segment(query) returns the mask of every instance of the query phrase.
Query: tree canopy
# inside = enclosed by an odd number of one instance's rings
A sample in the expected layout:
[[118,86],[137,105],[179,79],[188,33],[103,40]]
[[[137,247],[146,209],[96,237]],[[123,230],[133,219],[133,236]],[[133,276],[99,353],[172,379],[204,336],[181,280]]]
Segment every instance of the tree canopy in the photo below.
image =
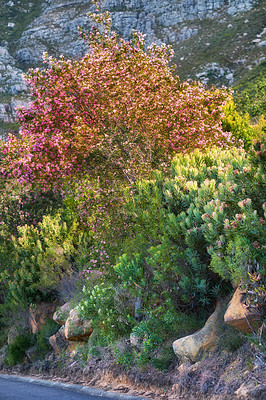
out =
[[130,43],[122,39],[112,30],[109,12],[90,15],[99,26],[93,27],[89,35],[81,34],[88,43],[90,50],[82,59],[73,61],[62,58],[56,59],[45,55],[44,60],[49,64],[46,69],[31,69],[25,79],[31,86],[33,100],[30,108],[19,110],[22,126],[19,139],[11,135],[4,150],[6,164],[5,173],[17,178],[22,183],[37,183],[45,187],[58,184],[67,178],[86,171],[96,175],[108,170],[130,182],[147,173],[151,167],[156,167],[168,160],[173,153],[180,152],[185,153],[196,148],[205,148],[215,144],[223,147],[232,141],[230,134],[223,132],[221,124],[222,108],[228,98],[228,92],[224,89],[205,90],[200,84],[179,81],[169,64],[172,54],[171,48],[165,45],[159,46],[154,44],[145,50],[144,36],[134,31]]

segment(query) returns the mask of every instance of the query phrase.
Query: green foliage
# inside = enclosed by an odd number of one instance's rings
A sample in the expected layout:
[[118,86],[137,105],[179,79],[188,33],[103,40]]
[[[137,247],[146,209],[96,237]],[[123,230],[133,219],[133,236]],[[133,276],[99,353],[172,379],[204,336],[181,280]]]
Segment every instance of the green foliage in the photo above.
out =
[[8,231],[10,233],[16,236],[17,234],[17,228],[26,224],[36,226],[42,219],[44,215],[53,215],[57,211],[59,207],[62,207],[62,199],[60,194],[52,191],[32,190],[22,187],[12,180],[5,180],[0,189],[0,209],[1,227]]
[[218,199],[209,202],[204,208],[205,213],[203,217],[205,222],[204,227],[204,234],[209,244],[208,252],[211,256],[210,267],[224,279],[230,279],[235,285],[245,282],[249,282],[249,273],[260,273],[264,278],[266,273],[265,268],[265,250],[264,245],[266,237],[265,226],[265,221],[266,213],[264,200],[266,191],[265,168],[265,155],[264,144],[260,143],[255,146],[259,146],[259,150],[252,152],[252,162],[241,168],[227,168],[226,179],[222,180],[218,187],[217,194]]
[[237,106],[238,110],[243,113],[247,113],[253,118],[258,118],[262,115],[266,116],[266,74],[265,76],[266,68],[266,61],[264,60],[245,76],[241,80],[236,88],[235,99]]
[[[81,355],[85,363],[88,355],[100,356],[103,348],[110,345],[118,363],[127,368],[134,364],[142,368],[149,363],[162,370],[170,365],[173,355],[170,341],[200,329],[218,298],[234,285],[242,284],[251,289],[257,305],[265,291],[265,227],[266,213],[265,194],[265,143],[257,142],[249,157],[245,151],[250,149],[253,139],[260,137],[265,130],[265,121],[262,117],[256,125],[251,127],[248,114],[238,113],[239,108],[256,118],[265,111],[265,80],[261,75],[252,90],[256,101],[252,104],[249,88],[243,92],[236,106],[232,100],[225,106],[221,130],[222,105],[228,97],[225,90],[206,90],[199,85],[180,82],[168,67],[169,48],[152,46],[145,54],[143,36],[134,33],[131,43],[124,42],[114,33],[110,34],[110,18],[107,13],[93,16],[104,28],[103,32],[96,29],[90,38],[93,51],[78,62],[48,59],[50,66],[47,70],[30,72],[36,90],[35,109],[22,112],[24,127],[23,143],[13,138],[6,148],[11,158],[2,159],[7,174],[1,177],[0,204],[0,294],[7,310],[13,306],[53,299],[64,279],[78,277],[80,285],[85,284],[79,306],[80,316],[91,321],[93,332]],[[26,347],[33,343],[22,335],[9,347],[6,362],[10,365],[23,359]],[[49,350],[48,339],[59,327],[49,320],[36,337],[36,348],[41,357]],[[169,174],[170,160],[175,151],[192,151],[195,147],[205,148],[212,143],[233,145],[227,132],[231,132],[236,144],[243,142],[245,149],[221,150],[217,148],[185,154],[176,154]],[[135,348],[119,345],[119,339],[127,343],[131,333],[139,342]],[[10,162],[16,163],[13,173],[25,186],[14,183]],[[237,338],[230,342],[230,350],[236,349],[240,342]],[[45,147],[40,146],[40,137],[45,139]],[[149,180],[135,181],[140,177],[151,177]],[[152,171],[156,165],[162,172]],[[30,166],[28,175],[23,172]],[[261,284],[254,285],[256,278]],[[127,184],[126,195],[122,193]],[[29,147],[33,155],[29,157]],[[95,113],[90,114],[91,106]]]
[[49,338],[53,335],[59,330],[60,326],[52,319],[47,319],[44,326],[43,327],[36,335],[36,349],[39,354],[40,358],[43,358],[51,349],[51,347],[49,343]]
[[[1,27],[0,38],[0,42],[4,41],[8,41],[13,42],[20,38],[23,32],[35,18],[37,18],[41,12],[43,1],[39,1],[34,0],[30,2],[27,0],[14,0],[14,6],[10,6],[8,2],[1,2],[0,7],[0,21]],[[11,28],[7,26],[10,20],[15,23],[14,28]]]
[[28,331],[28,312],[21,304],[14,306],[14,304],[7,303],[2,305],[4,299],[1,297],[0,308],[0,325],[1,329],[0,340],[0,348],[5,345],[8,341],[8,337],[13,337],[18,335],[22,332]]
[[126,369],[136,365],[141,368],[145,368],[149,363],[161,370],[167,369],[174,359],[174,355],[172,347],[173,340],[185,334],[191,333],[202,327],[203,321],[199,316],[189,315],[179,312],[173,308],[165,310],[161,307],[154,307],[154,309],[145,312],[145,316],[132,330],[132,338],[135,343],[134,347],[129,345],[128,340],[120,341],[113,343],[111,347],[112,352],[115,357],[117,364],[123,365]]
[[119,258],[119,262],[113,267],[122,283],[122,288],[128,290],[131,295],[137,295],[142,292],[145,288],[146,284],[146,280],[144,276],[144,270],[143,265],[144,261],[139,254],[134,254],[132,259],[126,253]]
[[164,347],[170,338],[184,336],[200,328],[219,296],[224,295],[233,285],[246,284],[250,289],[252,285],[251,274],[255,272],[263,280],[265,276],[265,202],[265,150],[263,142],[258,142],[250,154],[246,153],[244,149],[221,150],[216,148],[204,152],[196,151],[189,155],[178,155],[174,158],[172,166],[172,175],[166,178],[160,173],[156,173],[153,180],[138,181],[127,190],[125,210],[131,220],[127,238],[124,242],[124,254],[119,257],[108,277],[103,274],[102,283],[93,288],[88,285],[84,290],[85,299],[80,304],[81,315],[85,318],[92,319],[97,334],[107,339],[106,344],[112,343],[118,336],[133,334],[139,343],[136,349],[114,347],[114,352],[117,362],[125,366],[136,365],[143,367],[148,363],[153,363],[158,368],[165,368],[170,364],[172,357],[170,347]]
[[55,295],[56,287],[63,276],[72,274],[71,257],[75,252],[75,244],[79,241],[76,234],[77,224],[74,220],[70,225],[63,221],[61,215],[52,216],[48,215],[43,217],[43,220],[39,223],[37,227],[26,225],[18,227],[18,237],[12,236],[10,246],[7,250],[7,255],[5,249],[1,249],[2,260],[9,265],[2,265],[1,280],[8,292],[7,296],[12,302],[28,304],[50,299]]
[[133,315],[133,308],[128,297],[128,294],[120,287],[109,284],[102,283],[93,287],[95,288],[84,287],[84,300],[81,300],[79,307],[80,316],[91,321],[92,326],[96,333],[104,338],[106,344],[111,343],[116,338],[129,333],[133,322],[134,324]]
[[225,331],[221,337],[221,348],[226,350],[230,352],[233,352],[239,349],[247,340],[245,336],[242,333],[238,332],[234,329],[229,326],[227,326],[225,330]]
[[[175,293],[180,302],[206,305],[217,296],[221,282],[218,276],[235,284],[248,280],[248,272],[255,268],[265,275],[265,250],[263,246],[265,239],[264,201],[265,197],[265,151],[262,143],[260,149],[252,152],[252,162],[243,150],[222,151],[215,149],[202,153],[196,151],[189,156],[177,156],[173,163],[173,177],[165,180],[159,174],[154,181],[142,181],[136,185],[133,198],[128,198],[128,207],[133,219],[136,239],[131,242],[132,247],[142,249],[147,269],[151,271],[151,278],[156,283],[159,293],[164,297],[164,283],[172,300]],[[157,195],[158,215],[164,223],[158,223],[158,218],[153,219],[154,211],[154,191],[161,191],[160,199]],[[143,210],[142,204],[147,204],[147,209]],[[154,246],[153,239],[156,235],[157,242]],[[212,270],[218,275],[214,275]]]
[[126,368],[124,369],[130,369],[128,368],[132,367],[134,358],[134,353],[131,347],[129,347],[129,346],[124,349],[122,349],[122,351],[120,347],[116,347],[114,346],[112,350],[112,352],[116,360],[116,363]]
[[248,112],[242,116],[237,112],[235,103],[232,99],[231,101],[227,103],[224,109],[225,115],[222,122],[224,130],[232,133],[235,138],[239,141],[243,142],[245,149],[249,149],[252,144],[253,140],[257,138],[258,133],[250,123],[250,118]]
[[7,353],[6,357],[4,361],[7,365],[12,366],[23,362],[25,358],[25,351],[30,347],[33,345],[34,341],[33,335],[28,333],[22,333],[16,337],[13,342],[8,345]]
[[4,361],[7,365],[13,366],[19,364],[23,362],[26,356],[25,351],[31,347],[34,346],[35,351],[33,356],[36,360],[44,357],[51,348],[49,341],[49,337],[56,333],[60,326],[51,319],[48,319],[45,324],[43,328],[35,335],[27,332],[19,334],[8,346],[7,351],[6,357]]
[[140,323],[133,328],[132,333],[139,343],[137,347],[134,351],[132,361],[137,365],[144,368],[146,364],[150,363],[160,369],[166,368],[171,362],[173,358],[172,341],[177,338],[195,331],[202,327],[203,322],[202,315],[198,315],[197,319],[193,314],[189,314],[178,312],[173,305],[172,306],[169,301],[166,307],[160,306],[155,307],[144,313],[145,317]]
[[[111,345],[117,362],[127,368],[131,365],[137,365],[143,368],[148,362],[163,370],[170,365],[173,354],[169,343],[172,339],[186,335],[200,328],[213,308],[217,298],[225,293],[233,285],[244,284],[257,295],[256,289],[262,288],[265,275],[265,185],[265,143],[257,142],[249,154],[243,149],[222,150],[213,148],[204,152],[196,151],[188,155],[177,154],[173,161],[171,174],[167,178],[160,172],[154,173],[154,179],[139,181],[126,190],[126,204],[123,212],[127,222],[127,227],[114,223],[115,206],[112,202],[105,222],[105,204],[103,193],[90,186],[72,187],[65,196],[62,208],[52,215],[44,215],[37,226],[25,225],[18,227],[6,250],[2,246],[0,253],[3,264],[1,277],[10,298],[14,301],[27,303],[53,297],[62,278],[71,275],[76,269],[83,271],[85,285],[79,307],[81,317],[91,321],[94,331],[88,342],[87,354],[101,354],[103,347]],[[132,333],[137,339],[140,345],[134,349],[114,345],[118,338],[127,337]],[[40,353],[47,351],[47,338],[52,332],[42,331],[37,338]],[[108,240],[108,235],[114,227],[123,230],[117,248],[112,247],[113,236]],[[259,277],[262,282],[259,286],[251,283]],[[1,230],[2,240],[8,231],[6,227]],[[86,198],[91,199],[90,208],[86,209]],[[111,261],[107,261],[108,251],[112,251]],[[102,237],[97,229],[105,231]]]

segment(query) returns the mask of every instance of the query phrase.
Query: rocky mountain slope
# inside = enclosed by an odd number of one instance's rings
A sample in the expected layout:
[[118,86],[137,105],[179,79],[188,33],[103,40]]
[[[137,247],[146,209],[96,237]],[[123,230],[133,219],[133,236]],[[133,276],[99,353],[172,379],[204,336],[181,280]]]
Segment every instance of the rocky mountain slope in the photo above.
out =
[[[111,12],[114,29],[125,38],[129,38],[132,29],[144,32],[148,43],[154,42],[171,44],[176,52],[174,61],[177,65],[177,73],[183,78],[199,79],[206,83],[221,83],[231,86],[265,58],[266,50],[266,0],[119,0],[103,0],[103,7]],[[70,58],[79,58],[87,51],[86,46],[78,35],[78,25],[89,30],[90,22],[86,13],[94,8],[89,0],[11,0],[0,3],[0,22],[1,26],[0,37],[0,134],[12,128],[15,120],[15,108],[28,102],[28,95],[21,74],[30,67],[42,65],[42,54],[47,51],[51,55],[63,55]]]

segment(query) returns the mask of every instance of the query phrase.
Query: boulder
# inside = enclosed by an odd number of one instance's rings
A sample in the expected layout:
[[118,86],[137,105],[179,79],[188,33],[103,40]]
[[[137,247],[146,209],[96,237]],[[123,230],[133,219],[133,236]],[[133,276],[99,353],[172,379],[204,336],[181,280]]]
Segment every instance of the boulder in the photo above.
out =
[[214,312],[208,319],[202,329],[191,335],[181,338],[177,340],[173,343],[173,349],[178,358],[179,358],[184,362],[190,362],[194,363],[201,360],[202,358],[210,352],[216,349],[219,343],[220,339],[220,332],[224,325],[223,318],[223,306],[219,303],[216,308]]
[[79,317],[78,310],[79,309],[75,308],[70,311],[70,313],[65,324],[65,337],[70,341],[75,341],[80,342],[85,341],[89,338],[92,333],[93,330],[91,326],[91,322],[87,320],[83,320]]
[[235,292],[229,304],[224,316],[224,320],[226,324],[245,334],[251,333],[262,325],[263,320],[262,315],[256,308],[248,304],[248,296],[246,292],[242,290],[238,287]]
[[65,328],[66,327],[62,326],[57,333],[52,336],[49,338],[49,342],[54,351],[58,354],[60,354],[61,351],[66,349],[68,345],[68,341],[65,336]]
[[36,304],[31,304],[30,306],[30,310],[29,321],[32,332],[34,334],[38,332],[42,329],[45,324],[47,319],[52,319],[54,313],[56,309],[56,304],[52,303],[48,303],[42,302],[44,303]]
[[68,302],[61,306],[62,307],[57,308],[53,315],[53,317],[54,321],[60,325],[64,325],[65,324],[71,310],[70,302]]

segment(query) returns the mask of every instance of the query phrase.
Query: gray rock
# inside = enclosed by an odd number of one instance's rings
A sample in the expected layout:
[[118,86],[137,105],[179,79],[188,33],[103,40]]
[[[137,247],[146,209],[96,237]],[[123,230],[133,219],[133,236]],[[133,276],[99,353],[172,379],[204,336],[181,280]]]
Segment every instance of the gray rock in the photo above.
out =
[[[114,28],[118,33],[128,40],[133,29],[146,33],[148,43],[154,42],[161,43],[161,35],[164,41],[175,43],[186,39],[197,33],[197,29],[183,26],[188,22],[206,18],[215,18],[225,8],[230,15],[251,9],[253,4],[251,0],[233,0],[229,1],[223,0],[180,0],[174,2],[170,0],[128,0],[105,0],[103,4],[105,9],[110,10]],[[63,54],[67,57],[72,57],[76,58],[82,56],[87,50],[82,40],[77,40],[78,26],[90,28],[90,24],[87,12],[93,10],[90,0],[51,0],[45,2],[42,13],[27,29],[17,43],[19,48],[15,55],[16,59],[23,64],[29,65],[41,62],[43,51],[52,50],[57,53]]]
[[221,80],[222,79],[227,81],[228,86],[232,85],[233,81],[234,83],[234,78],[233,71],[226,67],[222,67],[217,63],[210,63],[201,68],[201,72],[197,73],[196,76],[198,78],[204,83],[208,83],[211,78],[213,79],[217,79]]
[[[23,48],[22,48],[15,52],[14,56],[17,61],[22,64],[29,65],[34,64],[40,61],[40,54],[36,52],[32,49],[27,47]],[[43,51],[44,50],[47,48],[43,47]]]
[[259,42],[258,45],[259,47],[266,46],[266,40]]

